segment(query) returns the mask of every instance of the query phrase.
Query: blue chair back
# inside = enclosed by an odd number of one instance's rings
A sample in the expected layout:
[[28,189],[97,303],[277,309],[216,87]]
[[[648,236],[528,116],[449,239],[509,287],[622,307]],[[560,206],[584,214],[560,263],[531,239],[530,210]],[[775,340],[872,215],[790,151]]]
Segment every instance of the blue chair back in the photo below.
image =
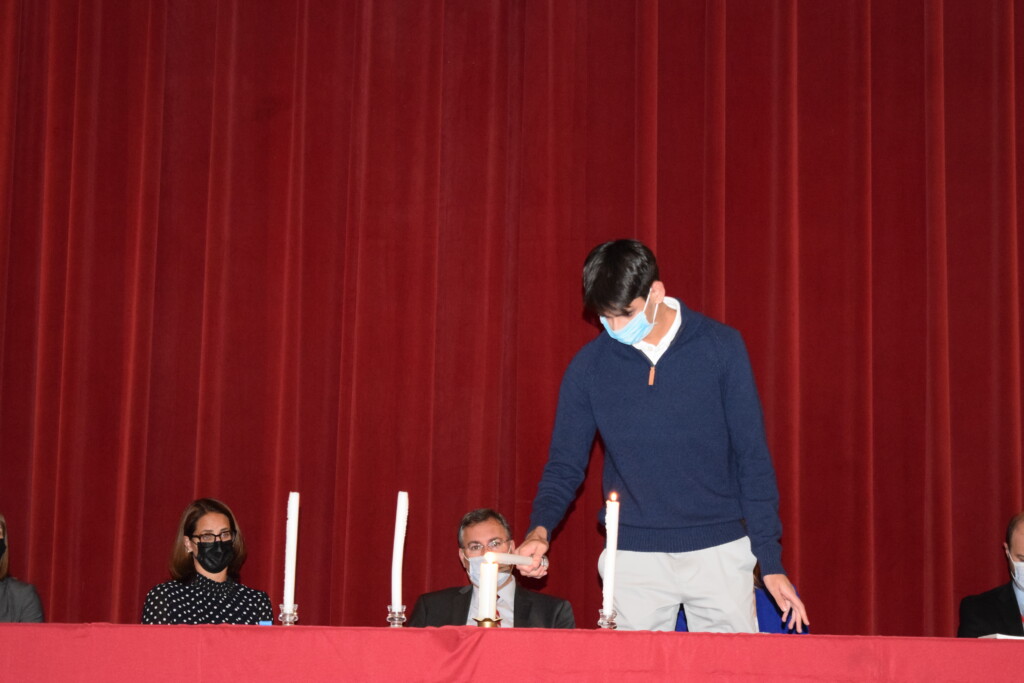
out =
[[[755,587],[755,600],[758,622],[759,632],[766,633],[798,633],[787,629],[781,619],[782,610],[778,608],[771,596],[763,588]],[[676,631],[688,631],[685,612],[681,605],[677,618]],[[802,632],[807,633],[809,629],[805,626]]]

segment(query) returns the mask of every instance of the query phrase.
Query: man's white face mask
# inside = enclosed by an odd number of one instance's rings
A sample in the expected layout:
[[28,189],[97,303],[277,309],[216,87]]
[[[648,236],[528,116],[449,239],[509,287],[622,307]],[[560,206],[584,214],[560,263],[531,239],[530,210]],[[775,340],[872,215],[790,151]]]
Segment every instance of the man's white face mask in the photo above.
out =
[[1006,552],[1008,560],[1011,562],[1012,569],[1011,574],[1013,582],[1020,590],[1024,591],[1024,562],[1018,562],[1013,560],[1008,550]]
[[[472,584],[478,587],[480,582],[480,568],[485,559],[482,555],[477,557],[467,558],[468,565],[466,569]],[[499,565],[497,584],[500,589],[512,576],[511,569],[511,565]]]

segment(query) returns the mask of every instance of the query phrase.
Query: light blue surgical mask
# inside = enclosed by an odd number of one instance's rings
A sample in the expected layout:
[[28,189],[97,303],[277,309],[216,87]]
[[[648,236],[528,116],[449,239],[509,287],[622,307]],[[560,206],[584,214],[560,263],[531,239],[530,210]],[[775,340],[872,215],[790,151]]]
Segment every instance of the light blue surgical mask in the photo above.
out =
[[1013,567],[1012,576],[1013,582],[1020,590],[1024,591],[1024,562],[1018,562],[1013,560],[1007,551],[1007,556]]
[[[613,330],[605,316],[600,316],[600,320],[610,337],[624,344],[632,346],[641,341],[648,336],[655,324],[647,320],[645,313],[651,293],[649,290],[643,310],[639,312],[625,325],[617,331]],[[654,317],[657,315],[658,305],[656,306]]]
[[[469,575],[471,583],[475,586],[479,586],[480,580],[480,568],[485,559],[482,555],[477,557],[467,558],[468,563],[467,572]],[[511,576],[511,567],[506,565],[499,565],[497,584],[499,588],[503,586]]]

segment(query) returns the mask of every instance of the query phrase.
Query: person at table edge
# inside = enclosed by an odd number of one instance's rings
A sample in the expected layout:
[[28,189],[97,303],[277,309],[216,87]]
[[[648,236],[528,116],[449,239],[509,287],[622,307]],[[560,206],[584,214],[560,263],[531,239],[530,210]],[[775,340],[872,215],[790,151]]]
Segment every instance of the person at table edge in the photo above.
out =
[[960,602],[957,637],[978,637],[996,634],[1024,636],[1024,512],[1020,512],[1009,521],[1002,546],[1007,568],[1011,578],[1009,582],[980,594],[966,596]]

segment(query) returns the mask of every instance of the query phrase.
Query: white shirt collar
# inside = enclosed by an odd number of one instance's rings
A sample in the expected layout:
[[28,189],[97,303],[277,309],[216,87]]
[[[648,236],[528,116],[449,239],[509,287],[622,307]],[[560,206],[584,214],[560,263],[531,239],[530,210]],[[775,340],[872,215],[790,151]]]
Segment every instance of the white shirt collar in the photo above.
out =
[[[498,590],[497,599],[497,608],[502,627],[514,627],[514,611],[516,582],[513,576],[507,583]],[[476,625],[476,618],[479,601],[479,593],[477,585],[473,585],[471,602],[467,619],[467,625]]]
[[665,297],[663,301],[664,305],[677,312],[668,331],[656,345],[641,341],[633,346],[648,356],[652,363],[656,364],[672,342],[681,327],[680,303],[676,298]]

